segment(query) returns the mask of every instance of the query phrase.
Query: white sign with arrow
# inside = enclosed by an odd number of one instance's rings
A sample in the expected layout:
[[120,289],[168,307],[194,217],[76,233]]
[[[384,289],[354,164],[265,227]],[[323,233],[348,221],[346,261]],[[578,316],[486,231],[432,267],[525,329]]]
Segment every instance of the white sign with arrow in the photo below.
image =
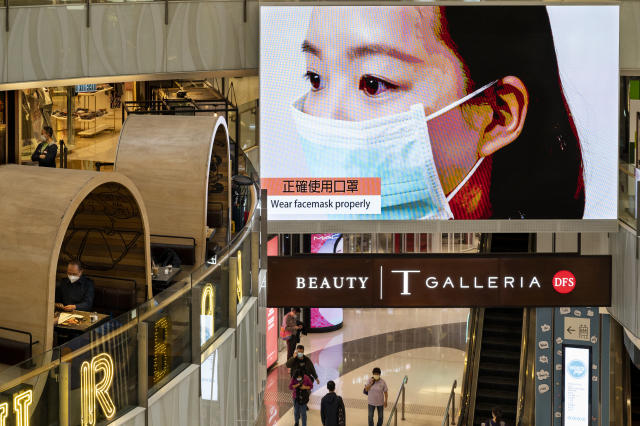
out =
[[590,328],[590,318],[584,318],[564,317],[564,340],[576,340],[589,342],[591,337]]

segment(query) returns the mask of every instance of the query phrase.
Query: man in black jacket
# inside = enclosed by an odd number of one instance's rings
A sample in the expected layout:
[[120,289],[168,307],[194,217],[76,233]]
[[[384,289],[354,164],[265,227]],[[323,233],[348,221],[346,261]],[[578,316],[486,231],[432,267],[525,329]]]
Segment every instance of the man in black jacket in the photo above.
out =
[[291,375],[293,376],[294,373],[300,369],[304,371],[304,375],[305,374],[310,377],[314,380],[319,384],[319,379],[312,361],[304,355],[304,345],[297,345],[296,350],[293,356],[286,363],[286,367],[291,368]]
[[55,307],[60,310],[69,311],[79,310],[82,311],[89,311],[93,308],[94,294],[94,284],[91,279],[82,275],[83,271],[80,262],[74,260],[69,262],[67,270],[67,278],[64,278],[56,288],[55,295]]
[[37,161],[40,167],[48,167],[55,168],[56,166],[57,145],[53,137],[53,130],[50,126],[45,126],[42,133],[45,139],[45,140],[38,145],[31,157],[31,161]]
[[321,410],[320,410],[322,425],[325,426],[344,426],[346,423],[346,412],[342,398],[335,393],[335,383],[330,380],[327,384],[328,393],[321,399]]

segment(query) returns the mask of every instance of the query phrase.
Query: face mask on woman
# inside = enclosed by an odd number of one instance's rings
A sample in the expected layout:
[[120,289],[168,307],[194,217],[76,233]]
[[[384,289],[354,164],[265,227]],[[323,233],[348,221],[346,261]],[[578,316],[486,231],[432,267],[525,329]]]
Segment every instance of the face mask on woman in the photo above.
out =
[[299,382],[300,382],[304,379],[302,377],[298,377],[296,380]]
[[434,160],[427,122],[470,100],[496,83],[494,81],[427,117],[422,104],[415,104],[406,112],[364,121],[345,121],[314,116],[301,112],[306,95],[297,100],[291,107],[294,121],[297,128],[311,175],[315,177],[381,177],[381,215],[351,215],[350,218],[375,219],[439,219],[443,220],[454,218],[448,203],[476,170],[482,159],[478,160],[469,173],[449,195],[445,196]]
[[76,275],[68,275],[68,278],[71,283],[74,283],[79,280],[80,277]]
[[300,352],[298,352],[297,355],[298,358],[301,359],[303,358],[304,354]]
[[376,374],[374,374],[373,377],[374,380],[377,381],[380,379],[380,375]]

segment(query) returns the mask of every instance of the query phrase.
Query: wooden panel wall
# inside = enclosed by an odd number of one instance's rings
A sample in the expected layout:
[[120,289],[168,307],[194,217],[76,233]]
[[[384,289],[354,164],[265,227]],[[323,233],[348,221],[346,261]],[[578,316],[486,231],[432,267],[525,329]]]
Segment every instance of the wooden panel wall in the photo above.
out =
[[[117,229],[131,229],[142,226],[143,242],[131,250],[119,273],[126,271],[140,278],[150,290],[149,250],[148,245],[148,221],[140,193],[129,179],[120,174],[11,165],[0,166],[0,261],[0,295],[0,325],[31,332],[35,340],[40,342],[34,349],[34,353],[40,353],[52,347],[55,285],[60,253],[64,240],[69,237],[68,229],[74,219],[75,226],[104,223],[97,211],[87,211],[83,203],[86,198],[93,200],[107,188],[124,187],[138,208],[138,219],[116,220]],[[94,255],[97,251],[93,237],[88,241],[86,250]],[[103,201],[103,207],[97,206],[94,210],[113,204]],[[123,212],[116,210],[116,218]]]
[[[151,234],[190,237],[196,239],[196,265],[203,264],[206,246],[205,239],[206,233],[209,167],[214,138],[218,138],[220,147],[216,147],[216,154],[222,157],[223,165],[228,166],[229,157],[228,146],[228,135],[224,119],[207,116],[172,116],[130,115],[123,126],[120,138],[115,165],[115,170],[129,177],[140,190],[148,211]],[[225,176],[224,207],[228,213],[229,197],[229,175],[227,170]],[[165,241],[177,244],[186,244],[185,240]],[[228,214],[226,223],[228,227]]]

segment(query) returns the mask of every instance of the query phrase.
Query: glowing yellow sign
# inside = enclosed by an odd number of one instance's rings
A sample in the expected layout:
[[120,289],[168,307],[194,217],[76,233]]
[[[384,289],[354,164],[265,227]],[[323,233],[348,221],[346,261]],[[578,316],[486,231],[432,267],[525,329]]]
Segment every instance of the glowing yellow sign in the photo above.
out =
[[[32,403],[33,399],[33,392],[29,389],[17,393],[13,395],[13,410],[15,414],[16,426],[29,426],[29,407]],[[2,421],[2,425],[4,425],[4,418]],[[6,411],[8,412],[8,406]],[[1,419],[1,413],[0,416]]]
[[215,305],[215,291],[211,283],[206,283],[202,290],[201,303],[201,316],[205,316],[205,322],[201,323],[202,331],[201,344],[203,344],[214,335],[215,327],[214,317]]
[[237,260],[236,279],[237,299],[237,303],[241,302],[243,298],[242,277],[242,254],[240,250],[238,250],[237,255]]
[[[107,419],[113,418],[116,412],[116,408],[109,394],[114,375],[114,364],[110,355],[106,353],[102,353],[92,358],[91,362],[84,361],[81,366],[81,422],[82,426],[92,426],[96,424],[96,401]],[[96,383],[96,376],[100,371],[102,374],[102,379]]]
[[153,358],[153,383],[157,383],[170,372],[170,346],[169,342],[170,328],[170,323],[167,317],[164,317],[154,323],[154,335]]
[[8,402],[7,402],[0,404],[0,426],[6,426],[6,420],[8,416],[9,411],[9,407]]

